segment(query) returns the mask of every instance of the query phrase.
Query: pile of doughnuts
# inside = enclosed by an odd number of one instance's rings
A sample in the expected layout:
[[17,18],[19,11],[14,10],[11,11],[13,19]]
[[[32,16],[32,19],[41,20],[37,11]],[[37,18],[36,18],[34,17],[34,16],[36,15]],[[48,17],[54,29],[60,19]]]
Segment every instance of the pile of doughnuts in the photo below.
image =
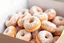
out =
[[9,16],[5,22],[6,29],[5,30],[3,33],[3,34],[13,37],[26,41],[32,43],[55,43],[60,36],[64,28],[64,17],[60,16],[55,16],[57,15],[55,10],[53,9],[48,9],[45,11],[43,11],[40,7],[36,6],[31,7],[28,11],[28,9],[24,9],[20,11],[19,11],[13,15]]

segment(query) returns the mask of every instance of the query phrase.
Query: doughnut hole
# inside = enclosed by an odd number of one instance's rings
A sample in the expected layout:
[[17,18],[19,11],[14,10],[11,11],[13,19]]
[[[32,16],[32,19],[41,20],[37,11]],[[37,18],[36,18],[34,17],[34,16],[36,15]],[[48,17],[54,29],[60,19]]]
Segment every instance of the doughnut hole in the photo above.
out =
[[46,34],[45,36],[46,40],[50,35]]
[[22,14],[25,14],[25,11],[23,11]]
[[30,19],[29,23],[31,23],[35,20],[34,19],[35,18]]
[[64,19],[60,18],[58,19],[61,21]]
[[26,35],[24,34],[24,33],[20,35],[22,36]]

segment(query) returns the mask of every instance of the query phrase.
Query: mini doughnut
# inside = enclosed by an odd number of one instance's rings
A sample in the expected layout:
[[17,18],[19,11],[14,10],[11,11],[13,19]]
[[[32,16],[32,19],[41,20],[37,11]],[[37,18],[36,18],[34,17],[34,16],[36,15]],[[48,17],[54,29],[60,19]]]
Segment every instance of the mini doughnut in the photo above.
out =
[[26,13],[19,15],[19,19],[24,17],[27,16],[31,16],[31,14],[27,12]]
[[18,26],[16,26],[17,33],[20,29],[21,30],[22,29]]
[[58,40],[59,36],[55,36],[53,37],[54,39],[54,43]]
[[40,20],[36,17],[34,16],[30,16],[32,17],[27,17],[29,18],[25,19],[24,24],[24,28],[27,30],[25,31],[33,32],[39,29],[41,24]]
[[32,43],[36,43],[36,41],[37,40],[33,39],[29,42]]
[[60,16],[57,16],[51,21],[58,26],[60,25],[64,25],[64,18]]
[[34,13],[33,15],[39,18],[41,20],[39,21],[48,20],[48,15],[45,13]]
[[64,28],[64,26],[58,26],[55,32],[54,33],[55,36],[60,36],[61,35]]
[[44,12],[47,13],[48,16],[48,20],[52,20],[56,15],[56,11],[53,9],[49,9]]
[[21,17],[23,18],[19,18],[18,23],[17,23],[20,28],[24,28],[24,20],[28,17],[30,16],[26,15],[24,16]]
[[64,26],[58,26],[56,30],[57,31],[61,31],[62,32],[64,28]]
[[48,31],[53,33],[53,31],[54,33],[56,29],[56,25],[46,20],[44,20],[43,22],[42,20],[41,28]]
[[16,26],[19,16],[16,14],[17,15],[13,15],[13,16],[6,20],[5,24],[7,27],[12,26]]
[[43,11],[40,7],[34,6],[30,9],[30,12],[33,16],[34,13],[41,12],[43,13]]
[[24,9],[22,10],[17,13],[19,16],[19,18],[22,18],[24,16],[31,16],[31,14],[30,14],[28,9]]
[[3,34],[13,37],[17,36],[16,35],[17,30],[16,29],[14,26],[11,26],[7,27],[3,33]]
[[23,30],[18,31],[17,35],[16,33],[16,38],[26,41],[30,41],[31,39],[31,33],[26,31],[27,30],[21,29]]
[[52,43],[53,41],[53,35],[49,32],[45,30],[41,31],[40,31],[36,37],[36,42],[39,43]]
[[30,11],[27,9],[22,9],[21,11],[17,12],[18,14],[22,15]]

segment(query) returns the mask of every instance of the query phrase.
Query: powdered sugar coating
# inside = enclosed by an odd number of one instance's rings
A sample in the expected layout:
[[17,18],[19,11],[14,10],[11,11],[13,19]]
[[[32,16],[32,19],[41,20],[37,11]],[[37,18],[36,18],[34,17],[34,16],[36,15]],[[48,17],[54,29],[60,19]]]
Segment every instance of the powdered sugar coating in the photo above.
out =
[[64,28],[64,26],[58,26],[56,30],[57,31],[61,31],[62,32]]
[[53,41],[53,37],[51,33],[47,31],[43,30],[45,31],[40,31],[38,34],[39,40],[43,43],[52,43]]
[[44,12],[47,13],[48,16],[48,20],[52,20],[56,15],[56,11],[53,9],[49,9]]
[[35,13],[39,12],[43,12],[43,11],[40,7],[34,6],[30,9],[30,13],[33,15]]
[[19,11],[18,14],[21,15],[25,14],[26,13],[30,11],[27,9],[23,9]]
[[18,26],[22,28],[24,27],[24,20],[28,18],[28,17],[32,15],[27,14],[26,15],[22,15],[20,19],[19,17],[18,24]]
[[18,31],[17,35],[16,33],[16,38],[26,41],[30,41],[31,39],[31,33],[26,31],[27,30],[21,29],[23,30]]
[[39,21],[48,20],[48,15],[45,13],[39,12],[41,13],[34,13],[33,16],[35,16],[39,18],[41,20]]
[[64,18],[60,16],[56,16],[53,20],[52,22],[58,26],[60,25],[64,25]]
[[[41,24],[39,19],[37,17],[33,16],[30,17],[29,16],[26,20],[25,18],[24,25],[24,26],[26,30],[30,30],[35,29],[37,30],[40,26],[40,24]],[[32,30],[34,31],[36,30]]]
[[10,26],[16,26],[19,16],[16,14],[14,15],[10,18],[11,19],[6,20],[5,24],[7,27]]
[[46,20],[45,20],[41,22],[43,23],[41,25],[42,29],[52,32],[55,32],[56,28],[57,28],[56,25]]

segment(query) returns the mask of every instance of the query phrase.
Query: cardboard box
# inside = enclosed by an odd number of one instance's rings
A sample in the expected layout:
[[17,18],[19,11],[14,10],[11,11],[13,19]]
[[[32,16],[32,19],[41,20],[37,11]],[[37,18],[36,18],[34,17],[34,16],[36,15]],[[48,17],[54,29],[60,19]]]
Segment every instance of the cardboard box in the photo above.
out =
[[[41,7],[44,10],[48,9],[48,8],[54,8],[57,11],[57,15],[64,16],[64,3],[59,1],[52,1],[52,0],[27,0],[28,1],[24,0],[25,1],[25,4],[23,4],[28,6],[25,6],[26,9],[27,7],[29,8],[35,5]],[[2,34],[3,30],[5,29],[4,23],[8,15],[8,13],[6,13],[6,17],[4,16],[4,18],[3,18],[4,20],[2,20],[0,19],[2,21],[0,25],[0,30],[2,31],[0,32],[0,43],[30,43],[30,42],[27,42],[19,39],[16,39],[16,38],[10,37]],[[57,41],[56,43],[64,43],[63,39],[64,40],[64,34],[61,35],[60,38]],[[18,9],[14,11],[15,12],[15,11],[18,11]],[[0,18],[3,17],[2,15]],[[21,6],[21,3],[20,3],[20,6]],[[24,6],[22,8],[20,8],[21,10]],[[13,13],[13,12],[10,12]],[[27,4],[26,4],[27,3]],[[17,6],[16,6],[17,7]],[[18,7],[19,8],[19,7]],[[5,18],[5,19],[4,19]]]

